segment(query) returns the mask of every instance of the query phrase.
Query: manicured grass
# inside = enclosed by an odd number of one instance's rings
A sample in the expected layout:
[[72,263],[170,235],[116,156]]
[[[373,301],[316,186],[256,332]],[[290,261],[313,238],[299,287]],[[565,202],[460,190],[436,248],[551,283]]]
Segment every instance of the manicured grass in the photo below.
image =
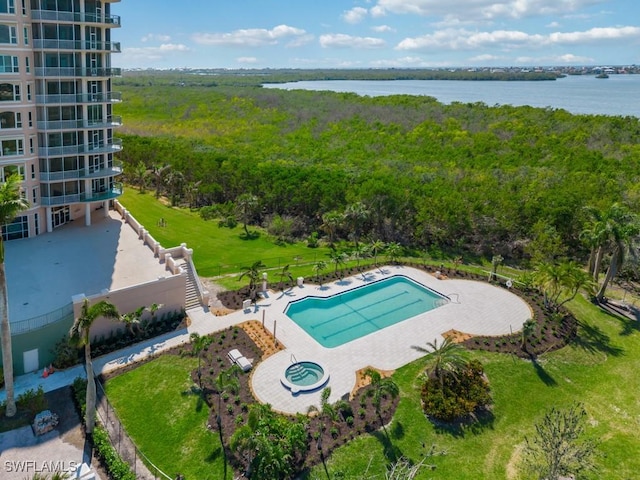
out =
[[[582,323],[579,340],[564,349],[541,356],[536,364],[501,354],[471,352],[471,356],[482,361],[491,384],[494,401],[493,420],[478,428],[458,430],[437,429],[421,413],[419,389],[424,360],[419,360],[398,370],[393,377],[401,389],[401,401],[389,431],[396,454],[404,456],[415,462],[420,461],[433,445],[447,453],[429,460],[437,467],[435,471],[424,469],[418,479],[516,479],[516,466],[525,436],[533,434],[534,424],[551,407],[566,408],[574,402],[582,402],[589,416],[587,433],[600,440],[597,478],[633,478],[640,469],[640,437],[637,433],[640,410],[637,394],[640,390],[640,344],[637,324],[606,315],[579,296],[569,305]],[[206,406],[199,409],[198,398],[190,393],[191,383],[187,374],[196,364],[195,359],[166,356],[109,381],[107,391],[126,427],[143,451],[170,475],[180,472],[191,478],[213,478],[223,469],[215,432],[207,432],[204,426],[207,416]],[[334,452],[326,463],[332,477],[357,478],[365,471],[379,475],[384,471],[387,460],[383,436],[374,434],[360,437]],[[324,470],[321,465],[307,474],[306,479],[326,478]],[[417,345],[430,339],[416,339]]]
[[[476,479],[515,478],[515,467],[526,435],[533,435],[535,422],[552,406],[566,408],[573,402],[582,402],[588,414],[588,433],[601,441],[598,478],[633,478],[640,469],[640,437],[637,433],[640,410],[637,394],[640,389],[640,378],[637,374],[640,363],[640,347],[638,327],[629,330],[629,323],[604,314],[580,297],[569,305],[586,327],[580,329],[581,340],[575,344],[541,357],[537,367],[529,362],[498,354],[474,352],[472,356],[482,361],[491,384],[494,401],[493,422],[477,430],[449,431],[436,429],[420,412],[418,388],[423,361],[417,361],[397,371],[394,378],[401,388],[402,398],[390,431],[396,433],[393,442],[400,453],[417,462],[433,444],[448,454],[431,459],[436,472],[425,471],[417,478],[462,479]],[[383,445],[373,436],[367,436],[336,451],[328,461],[329,473],[343,472],[346,478],[357,477],[371,461],[370,471],[380,472],[385,462]],[[307,478],[322,478],[324,471],[317,467]]]
[[191,390],[194,385],[188,373],[197,366],[197,358],[164,355],[127,373],[109,380],[106,384],[106,392],[125,428],[143,453],[164,472],[174,479],[179,472],[187,478],[210,480],[222,478],[223,466],[222,453],[216,432],[206,429],[209,412],[207,405],[200,401],[200,396]]
[[[303,243],[277,245],[274,241],[264,230],[251,226],[249,231],[259,233],[258,238],[244,239],[244,231],[241,225],[233,229],[219,227],[217,221],[203,221],[198,213],[184,208],[174,208],[157,201],[151,191],[141,195],[134,187],[127,187],[120,201],[163,247],[169,248],[185,243],[194,250],[194,262],[200,276],[209,277],[240,272],[242,266],[249,266],[260,259],[269,269],[275,269],[270,281],[279,281],[276,272],[286,265],[290,264],[292,273],[297,275],[296,264],[310,264],[320,260],[329,260],[326,256],[328,249],[324,248],[310,249]],[[157,225],[162,217],[166,226]],[[305,270],[310,271],[309,265]]]

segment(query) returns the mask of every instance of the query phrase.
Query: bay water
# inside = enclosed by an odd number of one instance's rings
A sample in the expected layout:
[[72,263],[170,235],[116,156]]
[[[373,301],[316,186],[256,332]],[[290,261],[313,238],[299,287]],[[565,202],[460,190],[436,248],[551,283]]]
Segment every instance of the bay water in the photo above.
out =
[[510,81],[434,80],[344,80],[291,82],[278,84],[263,84],[264,88],[298,89],[323,91],[350,92],[365,96],[380,96],[401,94],[430,96],[445,104],[455,102],[470,103],[481,102],[489,106],[500,105],[529,106],[542,108],[563,109],[575,114],[588,114],[616,116],[632,116],[640,118],[640,75],[632,74],[614,74],[605,79],[599,79],[592,75],[571,75],[552,81]]

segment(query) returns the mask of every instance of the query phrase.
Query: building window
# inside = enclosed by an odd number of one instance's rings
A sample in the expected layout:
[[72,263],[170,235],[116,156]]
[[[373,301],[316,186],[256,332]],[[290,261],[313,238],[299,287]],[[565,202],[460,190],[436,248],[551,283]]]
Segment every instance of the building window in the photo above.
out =
[[17,44],[16,31],[16,27],[7,25],[0,25],[0,44]]
[[18,57],[14,56],[6,55],[0,55],[0,73],[19,73]]
[[23,139],[5,139],[0,142],[1,147],[0,156],[7,156],[24,155]]
[[21,114],[19,113],[8,111],[0,112],[0,129],[8,129],[21,128],[22,126],[21,118]]
[[36,178],[35,171],[35,164],[32,163],[31,166],[31,178],[34,179]]
[[33,128],[32,112],[28,112],[28,126],[29,128]]
[[23,30],[24,43],[25,45],[29,45],[29,31],[27,27],[24,27]]
[[38,188],[33,188],[32,192],[32,196],[33,200],[32,199],[33,205],[37,205],[38,203]]
[[30,61],[29,57],[26,57],[25,60],[26,69],[26,73],[30,73]]
[[0,14],[4,13],[5,14],[15,14],[15,0],[0,0]]
[[26,2],[26,0],[22,0],[22,15],[27,15]]
[[24,171],[24,165],[7,165],[0,167],[0,182],[5,182],[8,177],[15,174],[19,175],[21,180],[23,181],[25,180]]
[[31,84],[27,84],[27,100],[30,101],[32,100],[32,93]]
[[2,237],[4,241],[12,240],[17,239],[28,238],[28,216],[20,216],[13,220],[12,222],[2,226]]
[[7,83],[3,83],[5,84],[0,84],[0,102],[5,101],[20,101],[20,89],[19,85],[15,85]]
[[34,139],[35,138],[31,137],[29,139],[29,148],[30,154],[34,154]]

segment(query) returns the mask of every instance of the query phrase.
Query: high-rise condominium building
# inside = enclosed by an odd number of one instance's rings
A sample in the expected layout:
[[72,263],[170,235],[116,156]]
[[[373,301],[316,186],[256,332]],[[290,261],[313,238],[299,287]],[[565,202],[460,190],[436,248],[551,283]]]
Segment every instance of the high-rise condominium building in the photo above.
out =
[[47,232],[73,219],[84,219],[85,224],[90,225],[92,211],[101,208],[108,209],[108,202],[122,193],[121,187],[115,180],[123,169],[113,155],[121,149],[121,142],[113,137],[114,128],[121,124],[121,120],[112,114],[112,105],[121,99],[112,89],[112,78],[120,74],[119,69],[111,68],[111,53],[120,51],[119,43],[111,42],[111,29],[120,26],[120,17],[111,14],[111,4],[120,0],[0,0],[0,182],[15,172],[23,178],[23,192],[31,207],[2,229],[4,239],[26,238]]

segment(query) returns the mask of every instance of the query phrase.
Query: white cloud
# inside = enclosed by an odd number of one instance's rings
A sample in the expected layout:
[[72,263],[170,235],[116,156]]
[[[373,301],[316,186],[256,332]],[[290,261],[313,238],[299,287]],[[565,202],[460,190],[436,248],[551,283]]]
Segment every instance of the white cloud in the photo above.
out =
[[290,38],[299,38],[308,34],[304,30],[285,25],[279,25],[270,30],[264,29],[242,29],[227,33],[197,33],[192,36],[193,41],[199,44],[221,46],[256,47],[279,44],[283,40]]
[[341,16],[344,21],[351,24],[356,24],[361,22],[368,14],[368,10],[364,8],[360,7],[355,7],[350,10],[343,12],[342,16]]
[[320,36],[320,45],[324,48],[380,48],[385,46],[386,42],[381,39],[370,37],[359,37],[343,34],[326,34]]
[[605,4],[609,0],[449,0],[445,1],[439,0],[379,0],[374,8],[381,12],[399,14],[409,14],[425,16],[438,16],[453,19],[474,19],[519,18],[544,15],[557,15],[574,12],[586,7],[599,4]]
[[386,16],[386,10],[382,7],[378,5],[376,5],[370,9],[370,13],[372,17],[377,18]]
[[238,63],[249,64],[253,64],[257,62],[259,60],[255,57],[239,57],[235,59]]
[[519,31],[500,30],[481,32],[462,29],[446,29],[422,36],[403,39],[395,48],[399,50],[417,51],[446,50],[471,50],[481,48],[495,47],[505,50],[528,47],[535,48],[559,45],[571,45],[640,38],[640,27],[611,27],[609,28],[595,28],[581,32],[555,32],[547,35],[531,34]]
[[153,61],[162,60],[176,53],[183,53],[191,51],[188,47],[182,44],[163,44],[158,47],[128,48],[123,49],[122,53],[123,55],[123,60],[130,62],[133,61]]
[[378,60],[371,62],[370,66],[378,68],[421,68],[430,66],[423,58],[419,57],[414,57],[408,56],[395,59],[384,59]]
[[561,26],[559,22],[555,21],[553,21],[546,25],[547,28],[559,28]]
[[172,39],[169,35],[155,34],[147,34],[141,38],[142,43],[143,42],[154,41],[164,42],[164,43],[168,42]]
[[491,61],[502,60],[504,57],[488,54],[481,54],[473,57],[469,58],[469,61],[474,62],[487,62]]
[[556,64],[554,65],[564,64],[568,65],[575,64],[589,64],[595,62],[594,58],[583,56],[579,56],[571,54],[562,54],[564,55],[550,56],[543,56],[537,57],[525,56],[517,57],[515,60],[516,63],[527,65],[547,65]]
[[372,30],[379,33],[390,32],[394,32],[397,30],[387,25],[378,25],[380,26],[375,26],[371,27]]

